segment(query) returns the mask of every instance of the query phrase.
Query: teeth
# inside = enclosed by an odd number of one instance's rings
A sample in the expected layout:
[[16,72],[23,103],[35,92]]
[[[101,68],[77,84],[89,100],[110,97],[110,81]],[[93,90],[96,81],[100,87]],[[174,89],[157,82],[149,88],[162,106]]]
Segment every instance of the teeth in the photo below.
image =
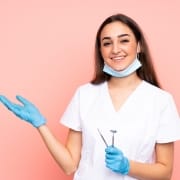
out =
[[122,57],[115,57],[111,59],[115,60],[122,60],[124,58]]

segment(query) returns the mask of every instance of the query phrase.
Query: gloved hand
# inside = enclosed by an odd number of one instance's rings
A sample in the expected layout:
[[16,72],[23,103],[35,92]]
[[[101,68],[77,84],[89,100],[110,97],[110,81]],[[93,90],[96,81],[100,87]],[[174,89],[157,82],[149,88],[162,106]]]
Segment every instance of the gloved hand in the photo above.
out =
[[30,123],[35,127],[37,128],[46,123],[46,119],[42,116],[38,109],[30,102],[21,96],[16,96],[17,100],[21,102],[24,105],[22,106],[11,102],[4,96],[0,95],[0,101],[11,111],[18,117]]
[[123,155],[122,151],[117,148],[113,146],[108,146],[105,150],[106,153],[105,156],[106,167],[110,168],[113,171],[117,173],[121,173],[121,174],[125,175],[129,173],[130,166],[129,164],[129,160]]

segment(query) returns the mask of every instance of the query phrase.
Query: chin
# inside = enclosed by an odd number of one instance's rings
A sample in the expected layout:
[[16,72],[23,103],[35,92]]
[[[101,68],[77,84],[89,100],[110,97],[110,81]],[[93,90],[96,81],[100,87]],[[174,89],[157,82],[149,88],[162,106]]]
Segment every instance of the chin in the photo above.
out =
[[122,71],[126,69],[124,66],[124,68],[120,67],[122,68],[112,68],[116,71]]

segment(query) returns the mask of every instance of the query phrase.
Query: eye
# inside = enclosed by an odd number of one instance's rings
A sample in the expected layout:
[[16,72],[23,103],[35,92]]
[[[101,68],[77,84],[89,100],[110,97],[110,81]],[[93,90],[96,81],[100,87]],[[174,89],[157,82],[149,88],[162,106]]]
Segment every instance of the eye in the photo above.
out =
[[107,46],[111,45],[111,42],[103,42],[103,46]]
[[131,41],[128,39],[123,39],[119,41],[122,43],[127,43]]

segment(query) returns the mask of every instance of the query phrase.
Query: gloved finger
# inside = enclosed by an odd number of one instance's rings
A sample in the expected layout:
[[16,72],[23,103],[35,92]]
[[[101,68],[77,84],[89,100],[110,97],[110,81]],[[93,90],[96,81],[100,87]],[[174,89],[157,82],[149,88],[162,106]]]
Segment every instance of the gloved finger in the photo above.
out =
[[123,155],[122,151],[115,147],[109,146],[105,149],[105,152],[108,154],[120,155]]
[[1,95],[0,96],[0,101],[11,111],[16,114],[22,110],[22,107],[20,105],[13,103],[6,98],[5,96]]
[[107,164],[106,162],[106,167],[112,170],[113,169],[112,164]]
[[0,101],[10,110],[12,110],[14,107],[14,103],[13,103],[6,98],[5,96],[1,95],[0,96]]
[[[106,167],[110,169],[115,172],[116,172],[116,166],[113,165],[115,164],[106,164]],[[117,172],[118,172],[118,171],[117,170]]]
[[32,103],[23,97],[19,95],[18,96],[17,94],[16,99],[21,102],[24,106],[29,105],[34,105]]
[[114,152],[113,151],[112,147],[113,148],[112,146],[111,146],[107,146],[109,147],[105,148],[105,152],[108,153]]
[[120,164],[116,162],[112,162],[114,163],[106,163],[106,167],[107,167],[114,171],[114,172],[118,172],[119,173],[121,169],[122,169]]
[[107,160],[120,161],[124,158],[124,157],[120,155],[116,156],[118,155],[114,155],[106,154],[105,157]]
[[105,156],[106,159],[115,159],[116,157],[116,155],[106,153]]
[[107,159],[106,157],[105,162],[105,163],[111,165],[109,164],[113,164],[117,161],[114,159]]

